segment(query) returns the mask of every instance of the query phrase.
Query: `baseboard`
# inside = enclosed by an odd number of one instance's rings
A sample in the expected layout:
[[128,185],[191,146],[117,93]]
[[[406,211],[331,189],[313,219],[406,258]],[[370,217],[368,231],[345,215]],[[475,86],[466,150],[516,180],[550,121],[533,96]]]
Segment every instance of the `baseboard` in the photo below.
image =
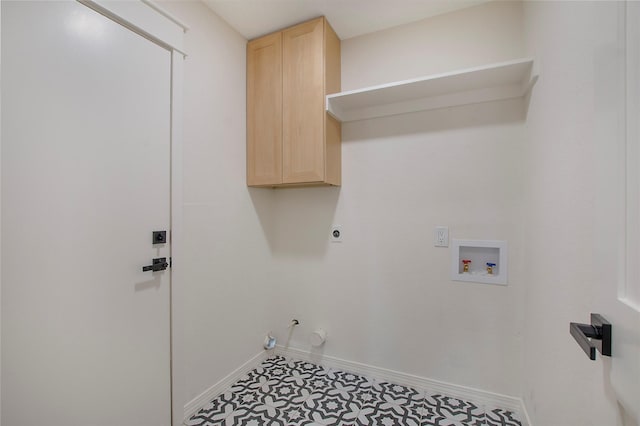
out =
[[503,408],[512,411],[520,416],[524,426],[531,426],[525,407],[521,398],[504,395],[464,386],[444,382],[374,366],[310,352],[290,347],[277,346],[274,350],[276,355],[279,355],[312,362],[327,367],[334,368],[382,380],[418,388],[423,388],[454,397],[473,401],[481,404]]
[[224,391],[244,375],[258,366],[266,359],[273,354],[269,352],[262,350],[235,370],[222,379],[189,402],[184,407],[184,414],[183,423],[196,413],[203,407]]
[[521,399],[521,410],[520,412],[523,425],[524,426],[533,426],[530,417],[526,408],[526,404],[524,403],[524,399]]

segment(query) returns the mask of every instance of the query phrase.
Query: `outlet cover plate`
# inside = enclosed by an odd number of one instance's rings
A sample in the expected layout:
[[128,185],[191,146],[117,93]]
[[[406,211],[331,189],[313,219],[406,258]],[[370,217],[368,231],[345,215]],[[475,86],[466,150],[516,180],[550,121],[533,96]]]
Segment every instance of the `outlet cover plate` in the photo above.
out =
[[434,232],[434,247],[449,247],[449,232],[448,227],[444,226],[436,226]]

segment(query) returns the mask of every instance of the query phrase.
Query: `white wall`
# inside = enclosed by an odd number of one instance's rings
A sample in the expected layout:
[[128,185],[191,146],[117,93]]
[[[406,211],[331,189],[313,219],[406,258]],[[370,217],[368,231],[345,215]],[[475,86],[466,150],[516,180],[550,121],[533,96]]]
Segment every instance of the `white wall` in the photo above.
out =
[[[278,279],[278,335],[283,342],[288,339],[286,324],[294,315],[303,323],[291,335],[290,346],[309,350],[308,334],[314,327],[323,326],[330,336],[322,352],[327,355],[511,395],[520,395],[523,265],[521,216],[523,144],[523,112],[518,101],[506,101],[343,124],[343,184],[341,188],[310,188],[277,190],[275,194],[275,232],[270,241]],[[521,3],[491,3],[377,33],[342,41],[343,90],[523,57]],[[450,250],[433,247],[433,230],[436,225],[449,225],[451,238],[504,239],[510,244],[509,287],[453,282],[449,278]],[[343,225],[344,242],[328,243],[331,223]]]
[[[0,319],[1,317],[1,294],[2,284],[0,279]],[[0,252],[0,277],[2,276],[1,272],[2,268],[1,261],[2,257]],[[1,34],[1,8],[0,6],[0,36]],[[0,355],[1,353],[1,338],[0,336]],[[0,406],[0,419],[2,418],[1,413],[1,403]],[[0,71],[1,69],[1,54],[0,56]],[[0,198],[0,213],[1,211],[1,196]],[[1,235],[1,228],[0,231],[0,242],[2,238]],[[1,374],[0,375],[0,384],[1,382]],[[0,108],[0,118],[1,116],[1,110]],[[0,188],[1,186],[1,178],[0,180]],[[1,213],[0,215],[0,223],[1,221]],[[0,402],[1,400],[1,394],[0,392]],[[0,177],[1,175],[1,168],[0,170]],[[0,41],[0,47],[1,45],[1,39]],[[1,74],[0,76],[0,82],[1,80]],[[1,125],[1,119],[0,121],[0,127]],[[1,364],[1,358],[0,360],[0,366]],[[1,147],[1,140],[0,145]],[[0,104],[1,106],[1,101]],[[1,135],[1,130],[0,133]],[[1,165],[1,160],[0,163]],[[1,368],[0,371],[1,372]]]
[[162,2],[164,6],[191,27],[185,36],[185,49],[188,53],[184,69],[184,237],[184,250],[181,267],[183,280],[174,284],[174,319],[181,327],[174,337],[176,362],[184,372],[181,382],[175,383],[174,396],[174,413],[176,421],[181,421],[184,405],[238,367],[261,350],[270,312],[268,300],[272,293],[269,283],[270,256],[264,229],[270,227],[272,191],[247,190],[245,173],[245,40],[200,2]]
[[522,2],[502,2],[489,3],[362,36],[342,41],[342,90],[350,90],[378,84],[407,79],[515,59],[522,57],[523,51],[522,18]]
[[[540,78],[532,94],[526,129],[526,252],[525,355],[523,396],[534,426],[558,426],[621,425],[623,422],[608,382],[608,359],[589,360],[568,333],[569,322],[589,322],[589,312],[600,312],[594,296],[600,294],[600,287],[615,288],[616,264],[595,253],[616,252],[616,209],[607,204],[612,198],[597,191],[616,193],[616,172],[604,174],[597,170],[615,170],[617,161],[615,127],[607,139],[597,139],[598,124],[607,105],[602,104],[615,97],[617,45],[617,2],[525,2],[525,29],[527,50],[536,58],[540,67]],[[610,226],[605,238],[598,238],[597,229],[608,222]],[[614,216],[597,216],[604,211],[614,212]]]
[[[176,385],[178,407],[190,400],[257,352],[265,329],[272,326],[282,343],[309,350],[308,333],[320,325],[329,331],[329,339],[321,353],[515,396],[523,394],[535,426],[611,425],[617,413],[608,391],[602,386],[601,365],[594,368],[568,335],[568,322],[579,320],[590,311],[593,263],[591,226],[593,149],[588,126],[594,117],[592,65],[599,37],[609,40],[608,27],[595,25],[601,13],[591,4],[495,2],[342,42],[343,90],[533,55],[541,61],[541,78],[532,97],[525,130],[519,103],[509,101],[345,124],[343,132],[343,187],[248,191],[244,185],[244,40],[200,3],[164,4],[192,27],[187,37],[185,112],[185,236],[188,277],[177,291],[184,300],[177,313],[184,330],[178,354],[184,368],[184,383]],[[435,225],[449,225],[452,238],[507,239],[510,245],[509,287],[450,282],[448,250],[432,246],[432,232]],[[332,223],[343,225],[344,243],[330,244],[327,236]],[[303,323],[289,335],[286,325],[295,316]],[[571,244],[548,246],[546,235]]]

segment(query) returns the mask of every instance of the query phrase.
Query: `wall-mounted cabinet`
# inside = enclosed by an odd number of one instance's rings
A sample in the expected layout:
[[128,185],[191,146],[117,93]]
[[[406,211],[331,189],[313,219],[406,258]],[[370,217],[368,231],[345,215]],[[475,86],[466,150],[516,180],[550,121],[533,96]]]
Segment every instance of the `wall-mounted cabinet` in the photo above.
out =
[[247,185],[269,187],[313,185],[341,185],[341,123],[325,112],[325,95],[340,92],[340,40],[325,18],[321,17],[250,41],[247,46]]

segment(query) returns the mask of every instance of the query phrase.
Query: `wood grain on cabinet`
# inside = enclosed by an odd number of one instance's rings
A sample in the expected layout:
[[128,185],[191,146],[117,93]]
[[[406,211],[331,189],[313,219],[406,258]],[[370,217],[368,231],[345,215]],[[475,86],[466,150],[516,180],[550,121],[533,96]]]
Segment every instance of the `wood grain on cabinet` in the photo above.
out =
[[323,38],[324,34],[323,19],[311,21],[298,25],[283,32],[283,99],[287,100],[283,103],[283,183],[317,182],[324,180],[324,112],[317,107],[325,102],[324,93]]
[[278,32],[249,42],[247,46],[247,184],[259,186],[266,185],[276,185],[282,183],[282,33]]
[[[252,186],[262,186],[341,185],[341,123],[326,113],[326,94],[340,92],[340,40],[325,19],[320,17],[248,42],[247,54],[247,185]],[[280,55],[280,70],[274,65]],[[280,95],[275,94],[279,77]],[[276,159],[280,149],[280,164]],[[280,50],[275,46],[280,42]]]

